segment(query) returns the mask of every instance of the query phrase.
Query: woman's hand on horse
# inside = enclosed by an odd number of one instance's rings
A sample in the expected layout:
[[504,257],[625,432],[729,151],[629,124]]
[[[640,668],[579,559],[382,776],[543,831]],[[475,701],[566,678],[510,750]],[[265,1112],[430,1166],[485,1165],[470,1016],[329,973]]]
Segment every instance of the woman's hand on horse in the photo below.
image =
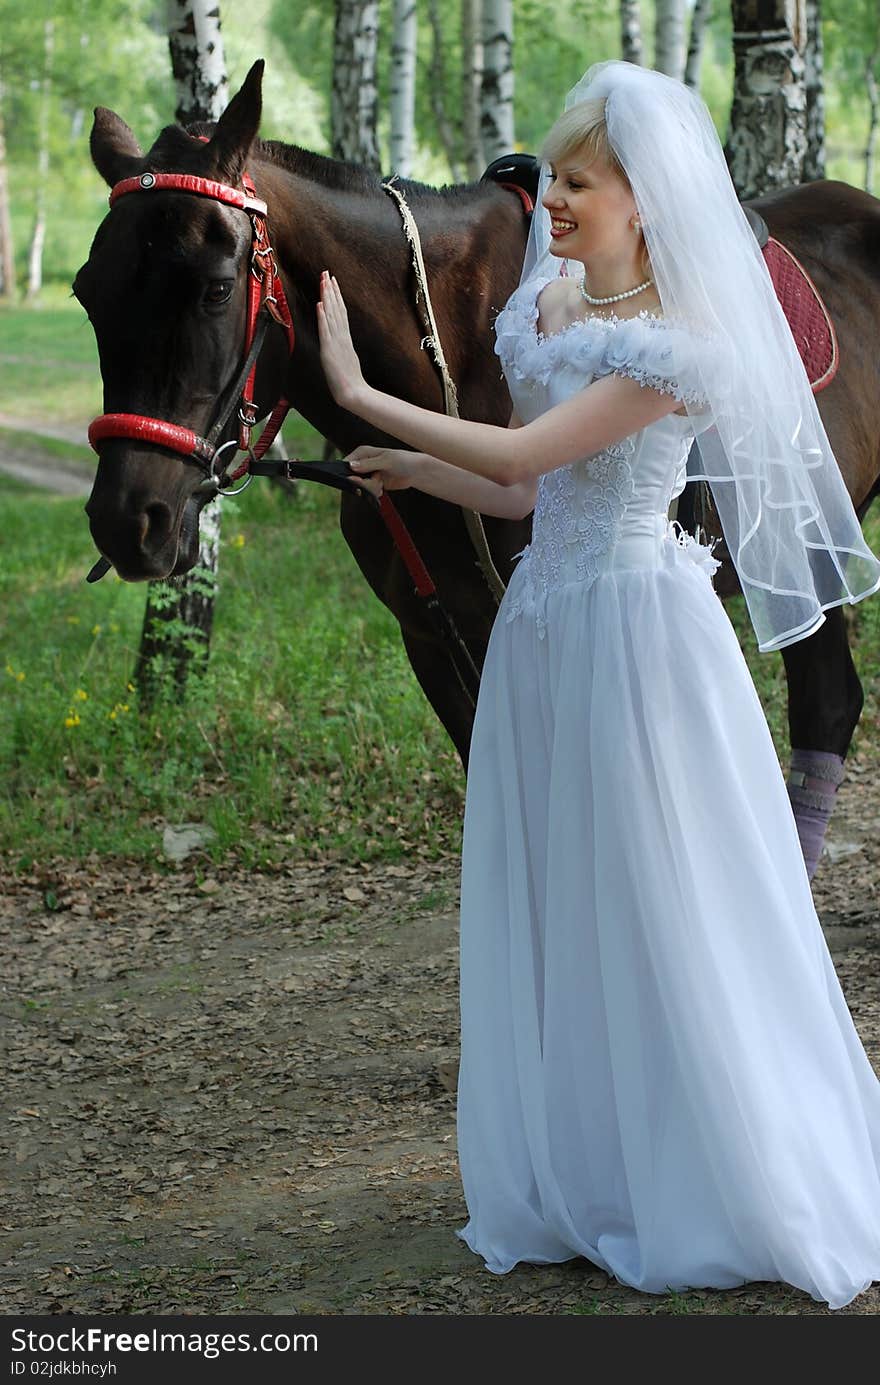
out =
[[382,449],[363,444],[346,457],[350,469],[361,474],[351,476],[353,484],[371,491],[378,499],[384,491],[405,489],[412,485],[415,466],[415,453],[401,449]]
[[317,305],[318,334],[322,366],[328,386],[336,402],[343,408],[351,408],[364,382],[359,359],[352,343],[346,307],[335,278],[325,270],[322,274],[320,284],[320,300]]

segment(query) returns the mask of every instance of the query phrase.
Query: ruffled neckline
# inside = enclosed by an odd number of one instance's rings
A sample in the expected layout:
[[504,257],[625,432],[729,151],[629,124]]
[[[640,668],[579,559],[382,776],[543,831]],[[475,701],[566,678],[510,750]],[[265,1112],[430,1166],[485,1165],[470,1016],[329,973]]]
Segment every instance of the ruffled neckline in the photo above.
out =
[[[587,378],[612,372],[629,375],[654,388],[673,393],[691,404],[704,401],[697,356],[705,355],[705,345],[674,318],[645,310],[628,317],[591,315],[573,320],[548,336],[538,330],[538,295],[551,278],[541,278],[516,290],[495,320],[495,353],[500,357],[506,375],[527,383],[530,388],[547,384],[556,370],[575,370]],[[684,376],[679,386],[678,372]]]

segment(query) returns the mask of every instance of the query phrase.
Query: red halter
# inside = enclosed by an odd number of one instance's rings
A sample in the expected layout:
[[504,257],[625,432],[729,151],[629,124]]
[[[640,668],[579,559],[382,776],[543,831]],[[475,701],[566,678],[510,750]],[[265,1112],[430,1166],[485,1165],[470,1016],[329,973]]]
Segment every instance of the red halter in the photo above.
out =
[[147,172],[115,184],[108,197],[111,208],[120,197],[133,193],[173,191],[205,196],[248,213],[252,227],[252,245],[249,275],[243,364],[230,405],[214,424],[206,438],[170,422],[134,414],[103,414],[91,422],[87,438],[96,452],[104,439],[123,438],[160,445],[199,465],[209,477],[213,476],[219,435],[239,395],[239,427],[237,448],[248,453],[243,464],[234,473],[216,477],[227,485],[247,472],[252,457],[260,458],[273,441],[290,407],[286,398],[278,400],[254,450],[250,446],[251,431],[257,420],[253,395],[257,360],[267,320],[257,327],[262,310],[284,328],[290,353],[294,350],[296,332],[267,230],[267,204],[256,196],[254,185],[246,172],[243,177],[244,190],[203,178],[185,174]]

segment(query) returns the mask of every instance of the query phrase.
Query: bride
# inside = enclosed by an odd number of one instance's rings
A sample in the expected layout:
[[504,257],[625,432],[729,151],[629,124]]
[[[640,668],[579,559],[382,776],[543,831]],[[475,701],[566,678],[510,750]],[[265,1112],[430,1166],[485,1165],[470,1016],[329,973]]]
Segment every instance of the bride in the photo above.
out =
[[341,288],[325,273],[317,312],[323,367],[336,400],[408,448],[358,448],[349,460],[357,484],[376,493],[410,486],[490,515],[533,516],[532,535],[502,600],[487,650],[472,736],[463,835],[461,890],[461,1054],[457,1145],[469,1220],[459,1234],[491,1271],[582,1257],[632,1287],[651,1293],[782,1280],[839,1309],[880,1278],[880,1085],[856,1033],[817,918],[787,790],[754,684],[711,577],[718,565],[710,549],[667,520],[669,505],[691,477],[708,480],[762,651],[811,636],[831,605],[858,601],[880,588],[880,562],[865,544],[767,270],[742,214],[706,106],[684,85],[651,70],[613,61],[594,65],[572,91],[542,150],[542,186],[519,286],[496,319],[496,347],[514,405],[509,429],[441,416],[370,388],[352,345]]

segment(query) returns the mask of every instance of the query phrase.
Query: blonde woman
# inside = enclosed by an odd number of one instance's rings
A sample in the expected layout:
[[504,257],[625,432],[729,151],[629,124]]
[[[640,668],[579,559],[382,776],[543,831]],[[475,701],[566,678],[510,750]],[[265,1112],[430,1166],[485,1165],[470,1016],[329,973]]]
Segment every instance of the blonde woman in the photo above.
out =
[[839,1309],[880,1277],[880,1084],[860,1043],[823,938],[782,773],[749,669],[711,579],[718,560],[666,517],[689,476],[708,479],[762,650],[810,636],[833,604],[858,601],[880,587],[880,563],[864,542],[788,328],[737,200],[708,111],[695,93],[662,74],[612,61],[589,69],[543,147],[541,211],[535,213],[520,285],[496,320],[497,349],[515,407],[509,429],[444,417],[374,390],[363,380],[337,282],[325,275],[318,315],[323,365],[337,402],[416,450],[359,448],[349,462],[361,485],[378,493],[411,485],[490,515],[533,516],[533,537],[515,569],[490,636],[473,730],[464,825],[461,889],[461,1058],[458,1101],[459,1160],[470,1220],[459,1234],[492,1272],[580,1257],[647,1293],[782,1280]]

